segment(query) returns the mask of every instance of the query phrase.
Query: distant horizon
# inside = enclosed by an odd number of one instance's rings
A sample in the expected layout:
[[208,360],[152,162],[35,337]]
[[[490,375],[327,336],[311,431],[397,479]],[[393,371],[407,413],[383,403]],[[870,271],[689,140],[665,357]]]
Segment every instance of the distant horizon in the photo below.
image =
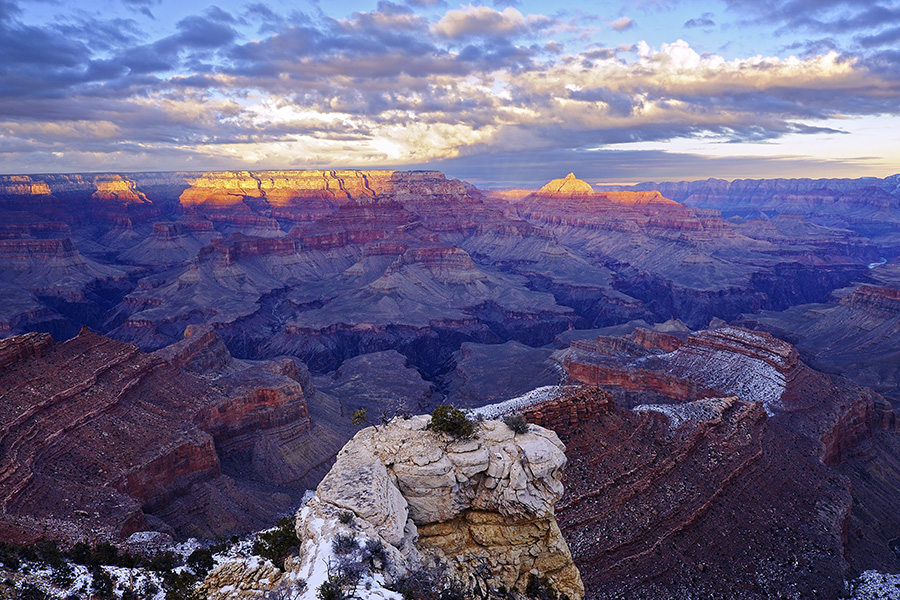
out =
[[536,190],[552,180],[565,177],[570,171],[579,179],[587,182],[594,188],[632,187],[637,185],[649,183],[699,182],[715,179],[725,181],[790,179],[803,180],[827,180],[886,179],[895,175],[900,175],[900,170],[884,176],[863,175],[859,176],[808,176],[786,177],[736,177],[732,178],[715,176],[679,179],[669,178],[647,179],[637,179],[629,182],[615,181],[607,181],[590,176],[581,174],[576,170],[564,169],[543,179],[533,179],[525,181],[487,181],[450,174],[445,169],[418,165],[411,167],[343,167],[332,167],[284,168],[274,167],[252,168],[188,169],[107,170],[91,170],[73,171],[0,173],[0,177],[26,176],[31,177],[62,175],[132,175],[162,173],[194,173],[246,171],[253,172],[282,171],[396,171],[401,172],[424,171],[440,171],[448,178],[462,181],[490,191],[502,191],[519,189],[528,190]]

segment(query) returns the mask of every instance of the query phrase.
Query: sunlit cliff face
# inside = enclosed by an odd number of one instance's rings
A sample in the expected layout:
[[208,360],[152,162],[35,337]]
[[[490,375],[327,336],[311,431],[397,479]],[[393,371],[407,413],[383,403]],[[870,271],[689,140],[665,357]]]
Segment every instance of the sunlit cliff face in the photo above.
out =
[[[499,153],[536,152],[551,161],[556,153],[615,149],[679,151],[732,156],[749,154],[853,161],[867,168],[896,164],[900,152],[882,132],[896,129],[898,98],[884,31],[895,12],[849,14],[860,7],[808,6],[808,19],[795,22],[793,13],[772,11],[782,26],[775,34],[737,0],[727,1],[718,13],[685,1],[676,9],[664,2],[639,3],[634,15],[591,14],[566,1],[550,17],[537,7],[439,6],[419,0],[410,7],[384,2],[346,14],[280,14],[266,4],[209,9],[200,14],[169,13],[171,7],[146,7],[125,19],[101,15],[49,19],[29,10],[25,0],[3,0],[0,23],[8,49],[4,86],[0,86],[0,159],[6,170],[23,172],[114,169],[396,166],[460,159],[462,166],[480,164]],[[809,38],[842,26],[826,45]],[[144,31],[139,26],[153,9],[160,13]],[[867,38],[855,23],[876,23]],[[867,142],[848,146],[844,131]],[[876,119],[881,127],[861,127],[864,119]]]

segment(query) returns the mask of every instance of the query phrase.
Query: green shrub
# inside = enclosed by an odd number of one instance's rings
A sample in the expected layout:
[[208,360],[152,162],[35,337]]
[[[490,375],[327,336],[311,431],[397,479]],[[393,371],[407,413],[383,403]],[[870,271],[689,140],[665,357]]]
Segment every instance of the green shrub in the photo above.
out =
[[196,588],[197,584],[197,577],[186,571],[182,571],[178,573],[173,573],[164,578],[165,596],[165,600],[203,600],[202,596]]
[[153,555],[147,566],[149,570],[160,573],[165,573],[173,571],[179,564],[179,558],[175,553],[169,550],[163,552],[159,552]]
[[90,546],[86,543],[81,541],[74,544],[67,553],[69,557],[74,563],[82,565],[87,565],[91,562],[92,552]]
[[316,592],[316,595],[319,600],[343,600],[347,598],[347,595],[343,589],[339,577],[335,575],[331,575],[327,580],[320,585]]
[[269,531],[261,533],[253,545],[253,552],[272,561],[279,569],[284,570],[284,559],[299,548],[300,542],[296,535],[294,518],[290,517],[284,517],[278,521],[275,528]]
[[510,415],[503,417],[504,424],[516,434],[521,434],[528,433],[530,427],[525,417],[519,413],[515,415]]
[[203,578],[213,568],[214,564],[213,554],[212,549],[198,548],[189,555],[186,560],[186,564],[198,577]]
[[92,563],[95,564],[111,566],[119,566],[119,549],[115,546],[106,542],[101,542],[95,546],[92,558]]
[[92,584],[91,582],[91,590],[93,594],[102,598],[112,598],[114,590],[114,583],[110,575],[101,566],[95,565],[91,567]]
[[64,555],[55,541],[46,540],[38,542],[33,546],[38,556],[38,561],[47,566],[54,568],[59,566],[64,563]]
[[54,585],[61,588],[68,588],[74,583],[75,579],[74,569],[72,567],[68,562],[61,560],[58,562],[53,564],[51,567],[50,581]]
[[475,423],[467,417],[463,411],[448,405],[441,405],[435,409],[429,422],[426,428],[434,431],[446,433],[458,438],[469,438],[473,436],[475,432]]
[[390,558],[382,542],[377,539],[367,539],[362,550],[361,557],[364,562],[368,563],[371,568],[378,568],[385,569],[390,566]]
[[0,541],[0,565],[13,571],[18,571],[22,562],[19,557],[19,548],[15,545]]

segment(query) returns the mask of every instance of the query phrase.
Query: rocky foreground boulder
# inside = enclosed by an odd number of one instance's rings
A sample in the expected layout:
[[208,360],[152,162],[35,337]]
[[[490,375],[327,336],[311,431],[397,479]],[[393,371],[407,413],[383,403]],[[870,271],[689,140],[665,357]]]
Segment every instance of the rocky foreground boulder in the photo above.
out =
[[[417,416],[362,430],[340,451],[335,464],[296,518],[296,531],[302,545],[298,556],[285,561],[286,574],[278,580],[270,576],[259,580],[261,590],[288,580],[305,582],[304,598],[315,598],[322,587],[337,583],[343,563],[366,563],[372,567],[345,592],[361,598],[401,598],[389,589],[422,573],[443,572],[443,578],[432,583],[445,586],[449,580],[468,598],[486,591],[522,593],[531,582],[578,600],[585,594],[581,578],[554,517],[554,506],[563,494],[561,479],[566,460],[563,445],[554,432],[532,424],[525,433],[516,433],[501,421],[482,421],[473,437],[466,439],[428,430],[429,416]],[[254,595],[227,575],[243,571],[226,562],[210,575],[205,586],[213,599]],[[429,590],[419,588],[417,592],[426,598]]]

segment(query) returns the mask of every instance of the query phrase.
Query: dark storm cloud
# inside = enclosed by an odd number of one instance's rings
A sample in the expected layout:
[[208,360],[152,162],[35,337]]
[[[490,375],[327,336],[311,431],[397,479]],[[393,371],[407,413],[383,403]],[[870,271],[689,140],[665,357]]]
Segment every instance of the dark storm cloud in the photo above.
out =
[[237,33],[231,26],[220,21],[205,17],[197,16],[191,16],[183,19],[176,24],[178,33],[156,42],[153,47],[164,54],[177,52],[183,49],[211,49],[229,46],[237,37]]
[[[247,83],[270,90],[285,93],[301,85],[310,87],[309,93],[319,96],[328,94],[312,83],[323,78],[353,78],[355,86],[366,80],[408,76],[416,79],[444,75],[459,76],[502,68],[526,68],[539,50],[515,44],[505,36],[471,41],[452,52],[434,39],[428,21],[416,15],[406,6],[389,2],[381,2],[377,11],[355,13],[345,20],[327,18],[321,21],[283,26],[267,38],[235,46],[228,52],[232,63],[224,72],[246,78]],[[390,87],[396,87],[396,81],[390,81]]]
[[243,14],[244,17],[271,23],[281,19],[268,5],[258,2],[246,5]]
[[13,0],[0,0],[0,22],[6,22],[11,20],[19,15],[21,11],[18,6],[17,2]]
[[811,57],[826,54],[831,51],[840,52],[840,45],[834,38],[828,37],[829,38],[813,39],[798,41],[783,47],[779,52],[788,53],[797,53],[802,57]]
[[70,36],[60,35],[51,29],[25,25],[15,19],[19,13],[17,5],[11,2],[1,2],[0,9],[3,18],[0,22],[0,80],[0,99],[10,96],[62,96],[66,88],[75,84],[91,80],[95,74],[90,68],[92,52],[84,42]]
[[618,93],[608,89],[599,88],[575,91],[569,91],[569,97],[575,100],[587,102],[601,102],[608,105],[611,114],[618,116],[628,116],[634,113],[635,105],[635,101],[632,95],[622,93]]

